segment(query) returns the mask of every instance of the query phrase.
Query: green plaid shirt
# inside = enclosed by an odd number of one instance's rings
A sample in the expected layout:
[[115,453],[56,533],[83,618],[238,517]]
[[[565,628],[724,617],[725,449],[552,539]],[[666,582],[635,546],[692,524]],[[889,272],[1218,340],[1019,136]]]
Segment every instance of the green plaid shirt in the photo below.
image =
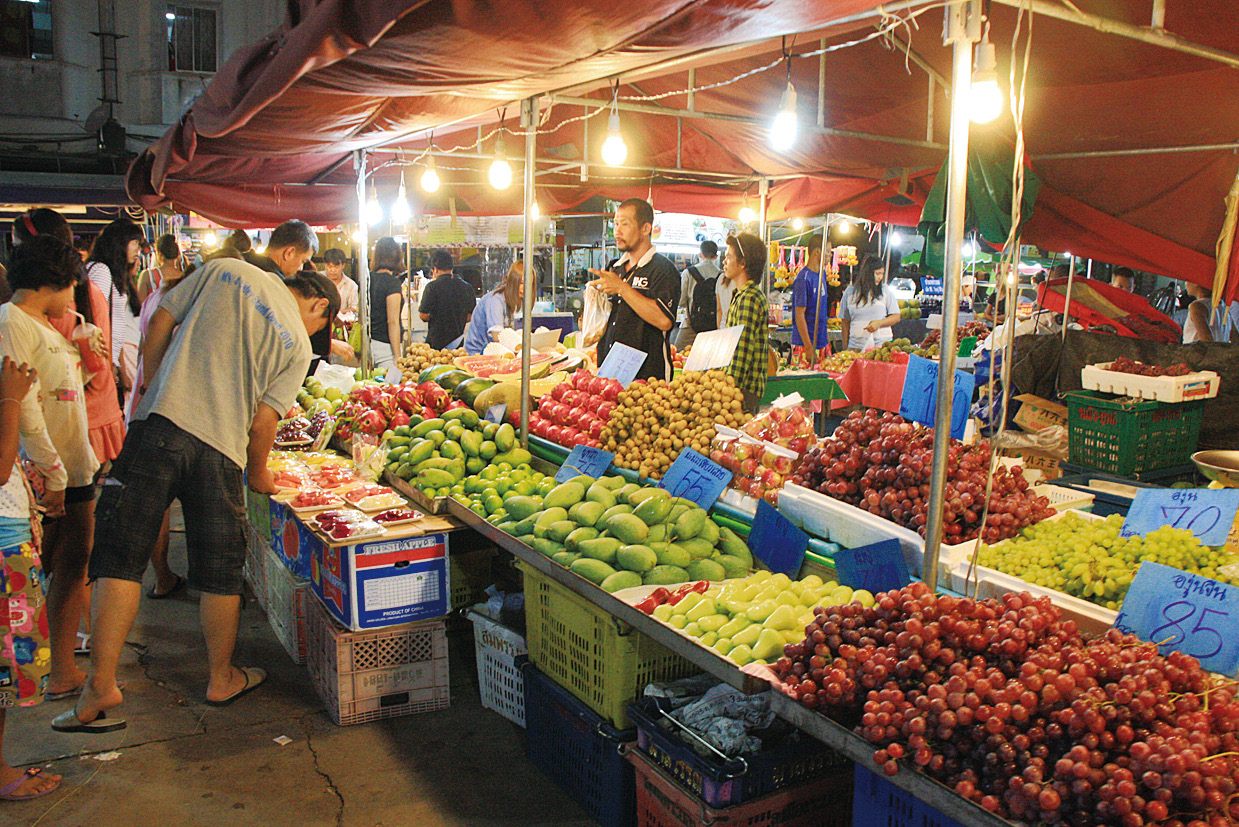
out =
[[728,370],[741,390],[754,394],[760,399],[764,392],[767,380],[768,348],[768,307],[766,298],[757,282],[751,281],[734,294],[727,316],[727,327],[743,325],[743,331]]

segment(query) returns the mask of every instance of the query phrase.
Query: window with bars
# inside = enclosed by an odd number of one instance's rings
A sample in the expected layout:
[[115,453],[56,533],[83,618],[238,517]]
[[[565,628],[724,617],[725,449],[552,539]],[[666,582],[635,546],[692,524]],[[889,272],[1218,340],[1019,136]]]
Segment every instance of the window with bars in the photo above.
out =
[[217,48],[218,14],[216,9],[176,4],[168,6],[165,15],[167,36],[169,71],[212,73],[217,70]]
[[54,58],[53,49],[52,10],[51,0],[0,0],[0,56],[30,59],[49,60]]

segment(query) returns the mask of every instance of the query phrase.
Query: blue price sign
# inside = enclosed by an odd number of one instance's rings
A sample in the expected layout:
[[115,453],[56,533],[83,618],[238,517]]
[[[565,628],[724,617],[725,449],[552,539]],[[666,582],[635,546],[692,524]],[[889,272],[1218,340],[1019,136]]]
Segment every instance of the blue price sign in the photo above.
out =
[[577,445],[572,450],[555,476],[556,482],[564,482],[578,475],[583,475],[596,478],[602,476],[610,466],[614,457],[613,453],[589,446]]
[[732,478],[732,473],[691,448],[683,448],[678,456],[660,482],[659,486],[675,496],[690,500],[707,510],[713,505]]
[[1136,495],[1128,511],[1122,530],[1122,536],[1145,535],[1163,526],[1168,526],[1189,530],[1206,546],[1220,546],[1225,544],[1239,507],[1239,489],[1142,489]]
[[841,549],[834,556],[839,582],[852,588],[865,589],[873,593],[901,588],[911,582],[906,562],[898,540],[889,539],[852,549]]
[[1239,613],[1239,588],[1156,563],[1145,562],[1140,565],[1114,624],[1115,628],[1159,645],[1160,652],[1179,651],[1198,659],[1204,669],[1233,676],[1239,669],[1239,636],[1233,633]]
[[615,378],[625,388],[631,383],[646,360],[648,354],[618,342],[612,345],[598,371],[597,375],[604,378]]
[[[939,373],[938,362],[910,354],[899,411],[899,415],[908,420],[934,427]],[[966,428],[976,378],[970,373],[959,368],[955,372],[954,392],[952,398],[951,437],[962,440]]]
[[484,416],[486,421],[498,424],[502,424],[506,415],[507,407],[505,403],[499,403],[489,408]]
[[783,573],[794,579],[799,573],[809,541],[809,535],[792,523],[776,509],[764,500],[759,500],[748,541],[749,546],[755,555],[764,562],[771,571]]

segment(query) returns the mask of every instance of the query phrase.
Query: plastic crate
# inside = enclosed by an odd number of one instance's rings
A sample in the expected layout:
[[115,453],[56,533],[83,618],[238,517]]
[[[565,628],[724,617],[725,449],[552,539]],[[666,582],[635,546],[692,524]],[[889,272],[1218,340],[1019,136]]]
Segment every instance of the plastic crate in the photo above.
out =
[[1092,511],[1095,497],[1092,493],[1057,485],[1045,484],[1036,484],[1031,487],[1033,492],[1037,495],[1046,497],[1053,508],[1059,512],[1070,510],[1085,511]]
[[531,661],[618,729],[629,729],[632,725],[626,710],[649,683],[697,674],[700,670],[687,661],[526,564],[517,562],[524,576],[526,638]]
[[524,637],[487,616],[471,610],[467,617],[472,621],[480,699],[483,707],[494,711],[521,727],[525,727],[525,701],[524,680],[519,666],[527,659],[527,649]]
[[618,730],[527,661],[522,667],[525,691],[526,753],[533,764],[578,802],[590,817],[604,827],[629,827],[635,824],[634,768],[623,758],[622,747],[635,737],[635,732]]
[[306,605],[307,595],[311,594],[308,580],[297,577],[287,570],[280,558],[271,548],[265,550],[266,606],[268,621],[276,637],[294,662],[300,664],[305,663],[307,647],[306,618]]
[[713,808],[723,808],[749,801],[792,785],[822,777],[836,768],[850,766],[850,760],[804,735],[792,730],[781,743],[755,754],[726,760],[716,755],[703,756],[673,733],[675,728],[662,713],[666,701],[656,698],[643,698],[629,707],[629,716],[637,725],[637,748],[658,767],[673,778],[680,787]]
[[1081,386],[1087,389],[1169,403],[1176,403],[1217,397],[1220,385],[1220,377],[1215,371],[1195,371],[1182,376],[1147,376],[1110,370],[1111,361],[1092,365],[1084,365],[1081,371]]
[[627,756],[635,771],[637,827],[700,827],[706,825],[729,827],[847,827],[851,824],[851,774],[848,768],[839,768],[835,775],[805,782],[728,808],[710,807],[681,788],[642,753],[634,752]]
[[316,598],[307,602],[307,665],[312,679],[330,717],[340,726],[448,708],[449,704],[449,675],[446,627],[442,620],[426,621],[352,633],[336,625]]
[[961,823],[953,820],[911,794],[897,787],[885,778],[858,764],[855,768],[852,807],[853,816],[852,827],[965,827]]
[[1067,393],[1070,463],[1124,475],[1188,463],[1197,446],[1203,414],[1203,402],[1164,403],[1148,401],[1124,402],[1093,391],[1075,391]]
[[493,565],[497,552],[493,546],[465,552],[454,552],[448,554],[450,592],[449,607],[453,611],[471,606],[486,600],[485,589],[494,583]]
[[[1094,498],[1092,513],[1102,517],[1117,513],[1126,516],[1132,502],[1133,498],[1127,495],[1124,489],[1137,490],[1143,488],[1153,488],[1153,485],[1098,472],[1065,475],[1054,482],[1058,486],[1093,494]],[[1121,487],[1106,491],[1107,484]]]

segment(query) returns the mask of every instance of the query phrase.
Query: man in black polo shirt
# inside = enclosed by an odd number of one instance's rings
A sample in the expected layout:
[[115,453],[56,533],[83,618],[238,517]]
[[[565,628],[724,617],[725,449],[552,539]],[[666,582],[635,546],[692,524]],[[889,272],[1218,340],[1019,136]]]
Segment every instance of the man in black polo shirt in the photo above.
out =
[[651,205],[642,199],[633,198],[623,201],[616,210],[614,231],[617,248],[623,255],[608,266],[608,270],[590,270],[596,278],[593,284],[610,297],[611,311],[606,330],[598,346],[598,364],[602,363],[613,345],[619,342],[646,353],[647,358],[635,377],[671,380],[672,368],[669,333],[673,326],[680,287],[680,276],[672,262],[656,252],[651,242],[654,214]]

